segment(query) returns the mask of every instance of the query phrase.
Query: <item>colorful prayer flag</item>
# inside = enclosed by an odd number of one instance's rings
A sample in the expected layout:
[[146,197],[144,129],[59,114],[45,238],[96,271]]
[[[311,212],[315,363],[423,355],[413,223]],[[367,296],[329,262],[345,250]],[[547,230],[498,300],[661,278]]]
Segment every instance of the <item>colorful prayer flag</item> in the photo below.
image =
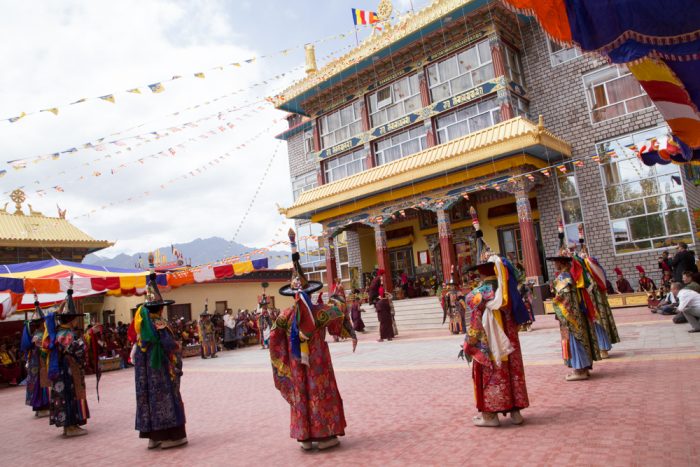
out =
[[27,115],[25,114],[27,113],[23,112],[18,116],[7,119],[11,122],[9,123],[13,123],[21,119]]
[[113,103],[115,103],[115,99],[114,95],[110,94],[111,95],[100,96],[99,98],[106,101]]
[[154,93],[160,93],[164,91],[165,90],[164,86],[160,83],[154,83],[148,85],[149,89]]
[[353,8],[352,13],[354,25],[365,25],[378,23],[379,19],[376,12],[369,11],[358,9]]
[[59,109],[54,107],[55,108],[42,109],[41,112],[50,112],[54,114],[54,115],[58,115],[59,111]]
[[136,88],[132,88],[134,89],[128,89],[127,92],[137,94],[141,94],[141,93],[140,89]]
[[205,78],[205,74],[202,72],[197,72],[199,73],[194,73],[194,76],[197,78],[205,79],[203,78]]

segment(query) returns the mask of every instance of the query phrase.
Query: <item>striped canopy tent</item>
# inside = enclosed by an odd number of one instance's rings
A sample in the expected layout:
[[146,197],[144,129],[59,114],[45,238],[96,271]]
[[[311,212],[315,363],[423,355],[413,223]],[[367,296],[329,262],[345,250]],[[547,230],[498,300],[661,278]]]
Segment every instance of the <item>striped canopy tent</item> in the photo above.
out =
[[[74,290],[74,297],[79,298],[105,293],[109,295],[143,295],[146,291],[146,280],[149,273],[142,270],[115,268],[75,263],[63,260],[51,259],[51,260],[5,265],[0,265],[0,319],[5,319],[15,311],[32,308],[36,292],[43,307],[62,302],[69,287]],[[216,265],[202,265],[177,271],[157,274],[156,279],[159,287],[174,288],[196,283],[201,283],[243,275],[259,270],[268,268],[268,258],[257,259]]]
[[575,45],[584,52],[599,53],[613,63],[627,65],[665,119],[672,132],[669,138],[659,141],[651,141],[637,152],[646,165],[676,163],[700,163],[700,48],[700,6],[697,0],[676,0],[669,2],[643,0],[502,0],[504,4],[518,12],[535,18],[549,37],[554,41],[567,46]]
[[[0,311],[0,317],[5,317],[7,311],[13,308],[20,310],[29,309],[33,307],[35,291],[42,306],[49,306],[59,303],[64,299],[72,277],[74,293],[74,297],[79,298],[104,293],[110,289],[110,281],[113,291],[117,285],[121,291],[123,286],[130,287],[124,292],[141,293],[145,290],[146,271],[98,266],[71,262],[62,260],[52,259],[48,260],[5,265],[0,265],[0,301],[3,305]],[[14,307],[9,306],[13,299],[15,303]]]

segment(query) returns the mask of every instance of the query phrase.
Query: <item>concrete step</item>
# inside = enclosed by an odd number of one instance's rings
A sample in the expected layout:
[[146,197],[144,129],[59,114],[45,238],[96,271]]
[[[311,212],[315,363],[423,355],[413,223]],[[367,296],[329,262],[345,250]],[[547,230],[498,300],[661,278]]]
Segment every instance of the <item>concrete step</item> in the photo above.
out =
[[[439,329],[447,327],[447,323],[442,324],[442,319],[443,313],[437,297],[421,297],[421,298],[398,300],[393,302],[395,314],[395,319],[400,333],[402,329],[407,330]],[[361,308],[365,311],[362,315],[367,331],[377,331],[379,327],[376,312],[374,306],[364,304]]]

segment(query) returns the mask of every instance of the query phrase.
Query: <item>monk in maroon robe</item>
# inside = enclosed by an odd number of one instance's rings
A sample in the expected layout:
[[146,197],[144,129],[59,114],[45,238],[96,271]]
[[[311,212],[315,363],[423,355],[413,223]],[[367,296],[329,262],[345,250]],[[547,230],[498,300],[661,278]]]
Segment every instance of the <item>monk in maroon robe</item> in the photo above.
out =
[[383,293],[381,297],[375,304],[375,308],[377,312],[379,324],[380,338],[377,342],[381,342],[385,339],[390,341],[394,338],[393,324],[391,312],[391,306],[390,299]]
[[615,270],[617,277],[616,285],[619,293],[634,293],[634,290],[627,279],[625,279],[622,270],[618,267],[616,267]]

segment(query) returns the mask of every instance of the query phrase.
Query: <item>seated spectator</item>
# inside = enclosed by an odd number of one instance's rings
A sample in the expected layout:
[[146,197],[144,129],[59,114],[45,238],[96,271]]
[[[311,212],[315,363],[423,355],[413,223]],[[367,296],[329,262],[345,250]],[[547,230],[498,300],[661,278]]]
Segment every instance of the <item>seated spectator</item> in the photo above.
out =
[[[678,301],[678,311],[684,315],[691,328],[688,332],[694,333],[696,332],[700,332],[700,294],[687,286],[678,291],[677,295]],[[680,287],[680,284],[674,283],[671,288]]]
[[686,271],[682,273],[683,288],[687,288],[696,292],[700,294],[700,283],[694,280],[694,272],[690,271]]
[[0,345],[0,377],[11,386],[16,386],[21,378],[21,368],[16,356],[12,351],[8,343],[5,339]]
[[665,315],[674,315],[678,313],[677,309],[678,305],[678,300],[677,296],[680,289],[680,284],[676,283],[674,287],[673,283],[670,288],[670,292],[661,300],[656,308],[652,308],[651,312],[660,314]]

